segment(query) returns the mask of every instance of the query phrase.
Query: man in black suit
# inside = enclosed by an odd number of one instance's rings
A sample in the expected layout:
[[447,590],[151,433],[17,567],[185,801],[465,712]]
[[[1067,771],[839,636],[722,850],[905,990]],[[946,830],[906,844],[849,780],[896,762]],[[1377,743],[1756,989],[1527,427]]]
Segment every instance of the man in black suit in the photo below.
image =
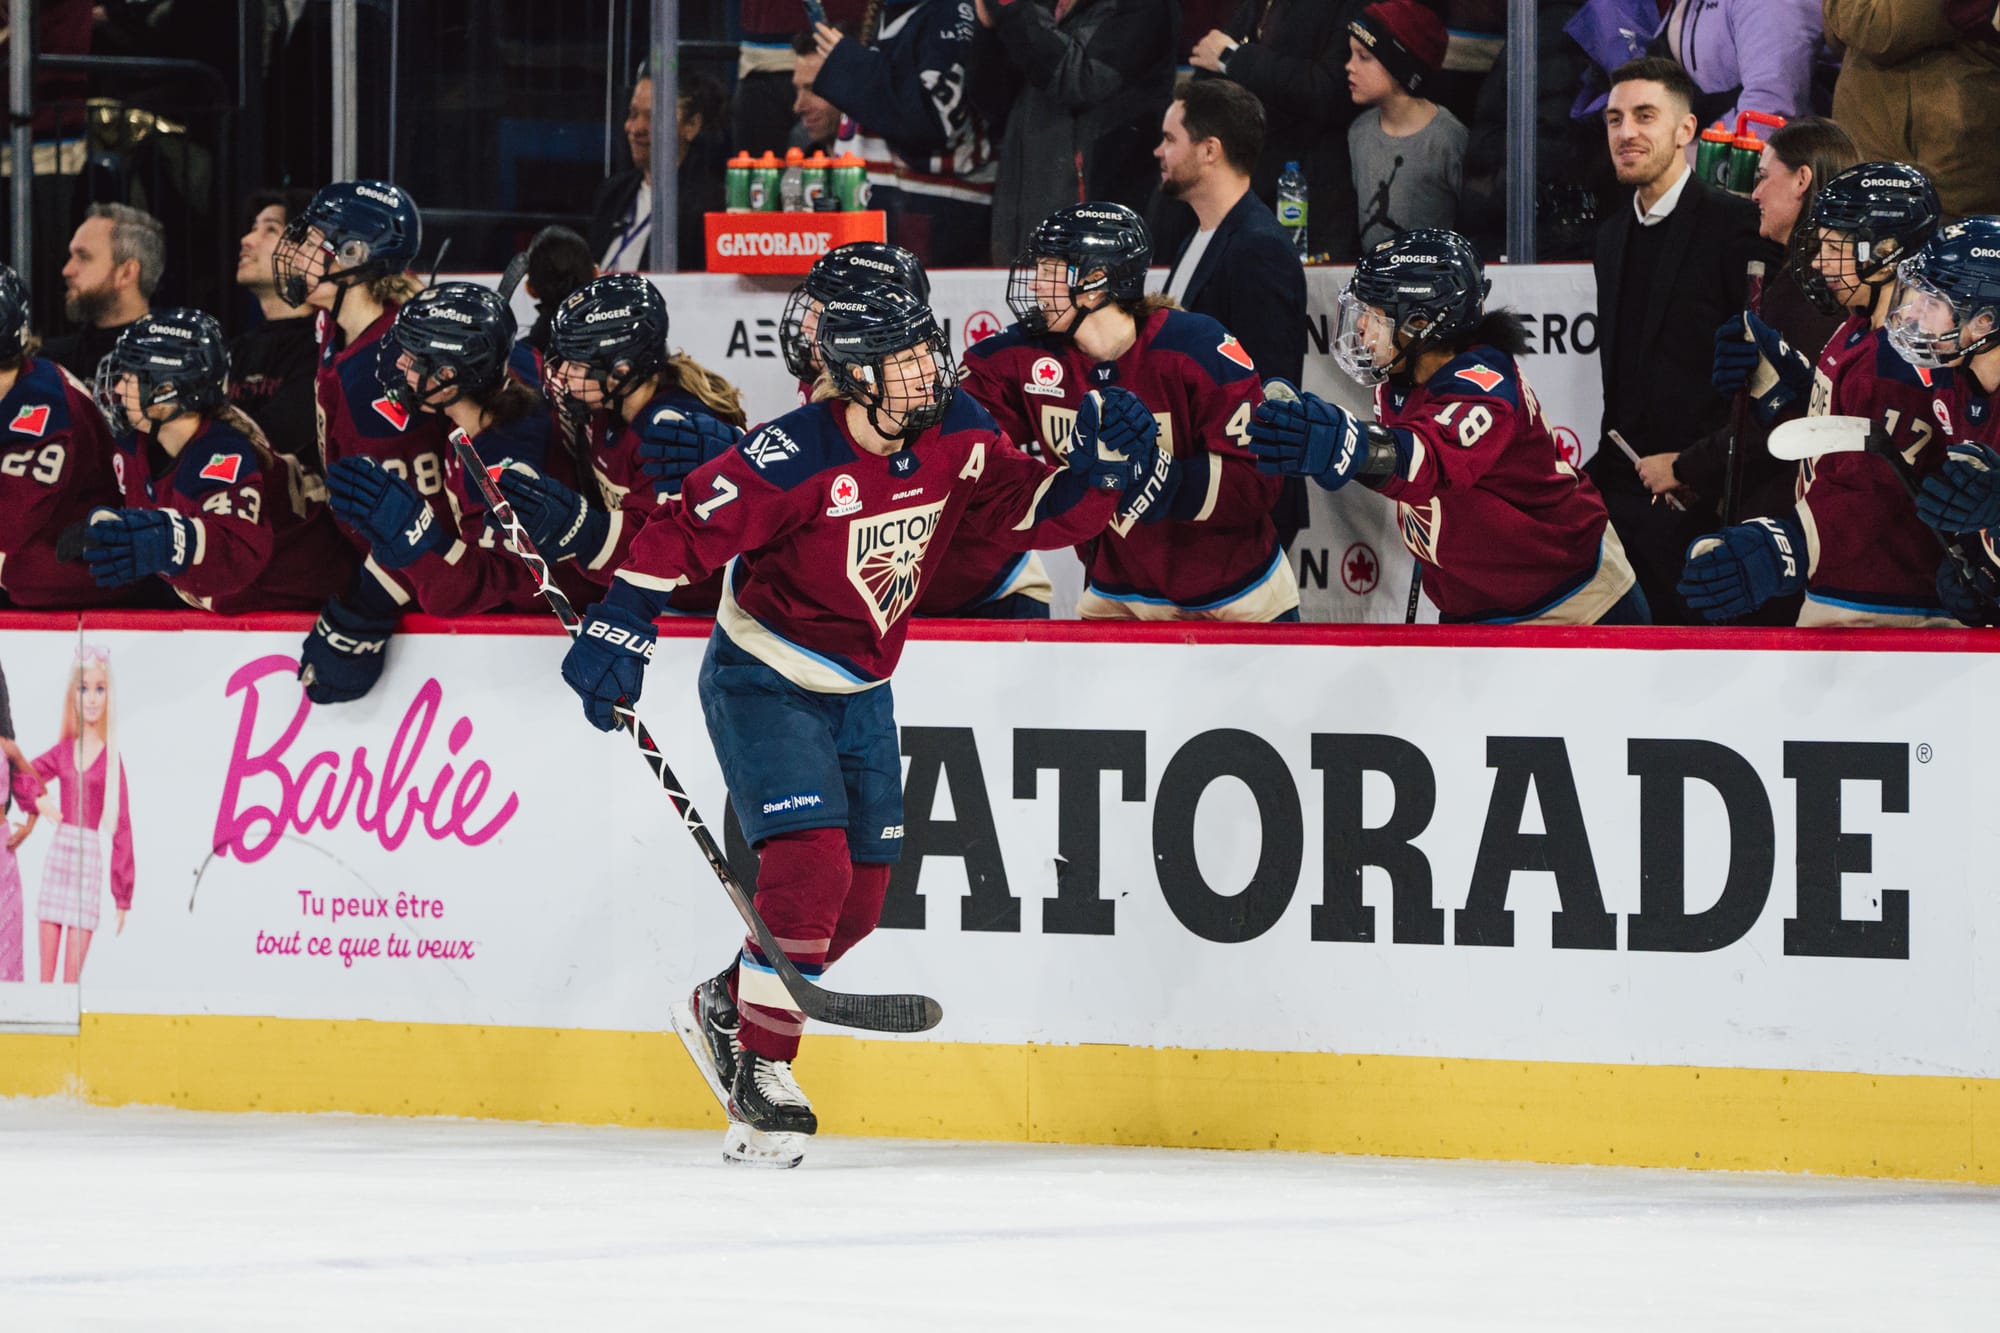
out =
[[[698,272],[705,268],[705,213],[724,210],[725,128],[726,93],[718,82],[703,73],[683,72],[678,90],[677,115],[678,269]],[[651,229],[651,132],[652,80],[642,73],[631,95],[624,127],[633,166],[602,181],[593,198],[587,241],[602,271],[641,271],[652,267],[649,250]]]
[[[1296,385],[1301,377],[1306,341],[1306,290],[1302,264],[1287,233],[1251,188],[1251,175],[1262,147],[1265,114],[1257,97],[1239,84],[1218,79],[1192,82],[1167,110],[1155,156],[1160,165],[1162,191],[1191,205],[1200,228],[1180,245],[1165,289],[1184,309],[1211,316],[1237,337],[1263,379],[1284,378]],[[1303,482],[1289,478],[1274,514],[1281,541],[1288,544],[1306,519]]]
[[1758,211],[1749,201],[1695,179],[1684,154],[1698,129],[1691,108],[1697,90],[1681,66],[1666,57],[1647,57],[1616,69],[1604,119],[1617,181],[1635,190],[1630,205],[1615,204],[1599,232],[1595,260],[1600,335],[1598,352],[1604,392],[1603,437],[1586,470],[1598,487],[1658,624],[1704,623],[1687,609],[1676,589],[1688,545],[1714,525],[1652,497],[1624,452],[1609,438],[1614,430],[1641,456],[1676,451],[1725,425],[1731,404],[1710,386],[1715,328],[1746,305],[1748,261],[1777,256],[1758,236]]

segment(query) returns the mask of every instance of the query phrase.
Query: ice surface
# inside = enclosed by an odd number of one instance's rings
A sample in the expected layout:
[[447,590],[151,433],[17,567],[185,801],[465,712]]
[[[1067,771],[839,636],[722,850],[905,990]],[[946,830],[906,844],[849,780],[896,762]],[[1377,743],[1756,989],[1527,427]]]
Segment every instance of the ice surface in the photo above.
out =
[[288,1328],[878,1330],[1257,1329],[1285,1319],[1285,1329],[1990,1329],[2000,1320],[2000,1191],[1970,1187],[1767,1176],[1187,1151],[824,1139],[792,1173],[725,1167],[716,1133],[337,1116],[226,1115],[0,1099],[0,1329]]

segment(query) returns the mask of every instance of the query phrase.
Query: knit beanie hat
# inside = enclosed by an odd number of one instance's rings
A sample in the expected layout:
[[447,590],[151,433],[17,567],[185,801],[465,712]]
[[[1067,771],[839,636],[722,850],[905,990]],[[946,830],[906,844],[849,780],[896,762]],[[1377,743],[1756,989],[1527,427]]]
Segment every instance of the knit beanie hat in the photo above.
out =
[[1349,32],[1384,66],[1392,78],[1412,95],[1442,67],[1448,39],[1443,21],[1434,10],[1414,0],[1382,0],[1368,6],[1361,16],[1349,24]]

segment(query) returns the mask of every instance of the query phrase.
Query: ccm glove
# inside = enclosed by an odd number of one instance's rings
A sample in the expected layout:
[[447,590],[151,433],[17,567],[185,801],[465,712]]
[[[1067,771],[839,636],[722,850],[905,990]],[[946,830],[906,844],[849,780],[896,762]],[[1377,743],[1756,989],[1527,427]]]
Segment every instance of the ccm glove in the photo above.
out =
[[606,599],[590,609],[562,664],[562,678],[579,696],[590,725],[607,733],[621,725],[617,710],[636,706],[642,691],[645,667],[652,659],[657,633],[652,621],[633,607],[638,598],[621,597],[616,583]]
[[1786,410],[1809,395],[1814,381],[1813,363],[1807,356],[1790,347],[1781,334],[1754,314],[1747,312],[1724,322],[1716,331],[1712,384],[1725,397],[1747,388],[1760,422],[1768,427]]
[[[498,470],[497,484],[537,550],[548,560],[589,558],[603,549],[610,522],[608,512],[590,507],[578,492],[522,463],[509,460]],[[498,520],[489,514],[488,523],[498,527]]]
[[337,598],[329,598],[301,649],[299,678],[314,705],[348,702],[366,695],[382,674],[386,658],[386,645],[397,624],[393,617],[367,615]]
[[1795,515],[1779,519],[1762,518],[1728,527],[1692,542],[1678,589],[1689,605],[1713,622],[1749,614],[1767,601],[1802,589],[1806,578],[1804,529]]
[[664,407],[651,414],[650,419],[638,426],[639,443],[637,451],[643,473],[662,489],[677,493],[687,474],[733,447],[742,434],[737,428],[703,412],[685,412]]
[[1978,532],[2000,524],[2000,456],[1978,443],[1958,443],[1948,447],[1944,468],[1923,480],[1916,504],[1919,517],[1929,526],[1951,533]]
[[1265,399],[1252,416],[1247,447],[1256,458],[1259,470],[1267,474],[1309,477],[1331,492],[1358,478],[1366,484],[1383,480],[1394,474],[1396,450],[1393,434],[1381,427],[1363,423],[1338,406],[1310,394],[1301,394],[1284,380],[1272,380],[1266,387]]
[[82,557],[88,564],[92,578],[101,587],[118,587],[155,574],[171,577],[184,572],[194,560],[198,531],[190,518],[172,510],[99,509],[92,512],[82,535]]
[[376,562],[387,569],[402,569],[427,552],[445,550],[451,540],[424,499],[408,481],[386,470],[376,459],[350,456],[336,461],[327,471],[329,502],[336,516],[367,538]]

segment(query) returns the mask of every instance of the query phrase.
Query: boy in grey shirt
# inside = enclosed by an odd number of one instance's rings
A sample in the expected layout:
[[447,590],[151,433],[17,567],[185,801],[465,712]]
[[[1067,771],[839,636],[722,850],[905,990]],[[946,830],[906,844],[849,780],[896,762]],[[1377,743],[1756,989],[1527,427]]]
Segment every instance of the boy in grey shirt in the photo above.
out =
[[1454,227],[1467,129],[1452,113],[1416,93],[1442,66],[1448,34],[1436,12],[1412,0],[1380,0],[1349,25],[1350,58],[1347,67],[1350,96],[1365,109],[1350,126],[1349,143],[1362,252],[1415,227]]

